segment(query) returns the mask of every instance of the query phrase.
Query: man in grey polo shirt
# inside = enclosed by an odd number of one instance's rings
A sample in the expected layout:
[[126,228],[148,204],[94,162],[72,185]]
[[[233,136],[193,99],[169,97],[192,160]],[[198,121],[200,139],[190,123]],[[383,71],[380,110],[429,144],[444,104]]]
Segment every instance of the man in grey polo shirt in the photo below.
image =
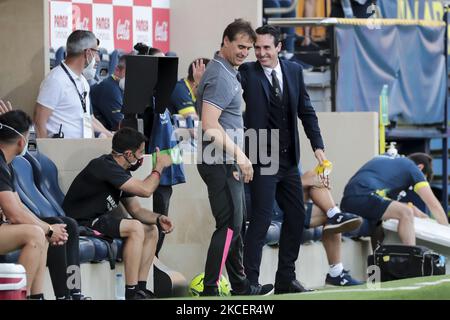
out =
[[273,291],[273,285],[251,285],[245,276],[242,260],[243,243],[241,233],[245,220],[244,193],[243,182],[247,183],[252,179],[253,173],[252,164],[243,151],[243,121],[241,107],[241,86],[238,77],[237,67],[241,65],[247,57],[256,39],[256,35],[249,22],[239,19],[227,26],[223,34],[221,48],[212,61],[208,65],[197,90],[198,96],[197,103],[203,131],[202,140],[203,147],[202,162],[197,166],[200,174],[208,189],[210,203],[213,215],[216,221],[216,229],[211,240],[206,260],[203,295],[208,296],[219,295],[217,285],[225,264],[234,295],[264,295]]

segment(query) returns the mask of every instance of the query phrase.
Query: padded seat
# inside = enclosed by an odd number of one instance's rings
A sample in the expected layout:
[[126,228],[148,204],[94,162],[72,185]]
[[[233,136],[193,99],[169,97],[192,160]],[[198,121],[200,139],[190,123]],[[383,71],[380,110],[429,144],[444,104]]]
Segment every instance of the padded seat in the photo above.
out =
[[0,263],[17,263],[20,254],[20,250],[16,250],[14,251],[9,253],[5,255],[0,255]]
[[[15,187],[23,203],[38,217],[52,217],[65,216],[64,212],[62,209],[52,197],[50,193],[43,183],[37,183],[46,191],[47,197],[52,200],[49,202],[36,186],[33,169],[32,165],[24,157],[18,156],[12,162],[13,169],[16,177],[14,183]],[[79,249],[80,251],[80,262],[88,262],[95,259],[95,246],[91,239],[80,237]],[[57,208],[53,206],[57,204]]]
[[80,263],[87,263],[94,260],[95,258],[95,246],[92,240],[86,237],[79,236],[79,247],[80,259]]

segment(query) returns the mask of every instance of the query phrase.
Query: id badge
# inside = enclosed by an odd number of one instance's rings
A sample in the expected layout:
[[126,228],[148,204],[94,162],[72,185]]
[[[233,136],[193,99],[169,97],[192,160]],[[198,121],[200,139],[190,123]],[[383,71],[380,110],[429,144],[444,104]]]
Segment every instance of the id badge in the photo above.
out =
[[93,138],[93,132],[92,119],[90,115],[86,113],[84,113],[83,116],[83,138]]

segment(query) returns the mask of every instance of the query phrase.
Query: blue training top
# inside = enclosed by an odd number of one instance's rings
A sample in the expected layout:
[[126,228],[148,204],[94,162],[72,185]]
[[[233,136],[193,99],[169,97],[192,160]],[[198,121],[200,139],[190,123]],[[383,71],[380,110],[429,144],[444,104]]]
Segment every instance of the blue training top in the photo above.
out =
[[123,91],[120,89],[118,81],[111,76],[105,79],[99,84],[92,87],[90,95],[95,117],[104,125],[106,129],[114,131],[118,129],[120,123],[124,117],[121,111],[123,103]]
[[172,113],[176,113],[184,116],[187,114],[196,112],[196,108],[195,106],[196,102],[196,98],[194,93],[187,80],[188,79],[182,79],[177,82],[175,87],[171,95],[171,103]]
[[395,199],[400,192],[407,189],[412,186],[415,192],[421,188],[429,185],[424,175],[413,161],[407,158],[392,158],[384,156],[377,156],[360,168],[347,184],[344,191],[344,197],[349,196],[368,195],[375,193],[381,196]]

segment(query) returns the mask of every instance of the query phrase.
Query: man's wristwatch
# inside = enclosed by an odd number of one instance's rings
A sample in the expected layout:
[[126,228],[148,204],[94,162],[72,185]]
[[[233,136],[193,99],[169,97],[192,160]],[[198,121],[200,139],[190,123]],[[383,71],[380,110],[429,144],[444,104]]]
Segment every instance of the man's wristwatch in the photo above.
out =
[[45,234],[47,238],[51,238],[52,236],[54,231],[53,230],[50,224],[49,227],[49,228],[46,234]]

